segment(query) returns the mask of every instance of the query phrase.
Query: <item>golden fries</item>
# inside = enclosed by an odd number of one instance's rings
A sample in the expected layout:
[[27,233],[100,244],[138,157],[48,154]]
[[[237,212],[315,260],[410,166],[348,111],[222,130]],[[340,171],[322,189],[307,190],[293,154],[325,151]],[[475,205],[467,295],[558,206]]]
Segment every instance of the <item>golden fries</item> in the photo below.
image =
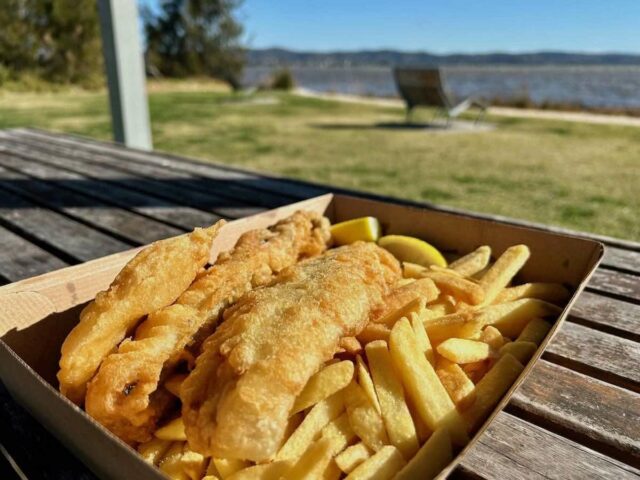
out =
[[475,431],[486,418],[524,369],[523,365],[514,357],[509,354],[505,354],[498,361],[478,383],[476,386],[476,398],[472,405],[462,414],[466,422],[470,432]]
[[381,414],[381,409],[370,373],[362,358],[358,355],[356,358],[357,372],[357,379],[358,383],[362,388],[365,393],[377,411],[377,412]]
[[463,302],[473,305],[477,305],[485,300],[485,293],[482,287],[478,284],[472,281],[451,273],[440,270],[431,270],[423,274],[433,281],[438,289],[445,295],[451,295]]
[[409,316],[412,313],[419,313],[425,308],[426,302],[423,296],[418,296],[400,308],[392,311],[380,318],[376,319],[375,323],[383,324],[390,327],[398,320],[403,317]]
[[488,345],[493,350],[498,350],[503,346],[505,341],[504,338],[498,329],[491,325],[484,328],[480,336],[480,340]]
[[438,345],[437,352],[447,359],[460,364],[477,362],[489,358],[490,354],[490,346],[484,342],[458,338],[449,338]]
[[322,438],[310,446],[287,473],[287,478],[304,479],[319,479],[326,468],[332,459],[331,452],[332,445],[330,439]]
[[526,342],[532,342],[537,345],[541,344],[544,339],[551,328],[551,324],[548,322],[540,318],[535,318],[529,321],[516,340]]
[[498,295],[509,283],[526,262],[530,256],[530,252],[528,247],[524,245],[517,245],[507,249],[498,259],[492,267],[481,277],[480,284],[484,291],[484,304],[492,303]]
[[309,379],[303,390],[298,397],[291,412],[296,413],[301,411],[327,398],[336,392],[347,386],[351,382],[354,372],[354,366],[352,362],[347,360],[329,365],[325,367]]
[[454,442],[458,445],[464,445],[468,440],[462,420],[455,406],[431,365],[420,350],[411,327],[406,319],[401,319],[394,327],[390,336],[390,350],[392,358],[407,390],[422,419],[433,432],[442,427],[447,428],[451,434]]
[[424,352],[425,356],[431,365],[435,365],[435,354],[422,320],[415,314],[410,315],[410,322],[420,349]]
[[385,445],[389,445],[389,440],[382,417],[378,412],[369,398],[357,383],[353,382],[344,390],[345,405],[350,423],[352,428],[357,435],[368,447],[374,451],[378,451]]
[[341,471],[347,474],[354,470],[359,465],[369,458],[371,455],[371,450],[362,442],[360,442],[347,448],[335,457],[335,462]]
[[525,298],[534,298],[552,303],[561,303],[567,300],[569,296],[569,291],[563,285],[552,283],[527,283],[513,287],[506,288],[495,298],[494,303],[502,303],[509,302]]
[[226,480],[234,474],[250,466],[249,462],[243,460],[237,459],[232,459],[212,458],[211,462],[212,462],[215,467],[215,469],[219,476],[222,480]]
[[392,479],[397,472],[402,469],[406,462],[397,448],[393,446],[387,445],[380,450],[375,454],[366,460],[353,470],[346,478],[347,480]]
[[500,355],[510,354],[514,356],[518,361],[524,365],[526,365],[531,357],[534,355],[537,349],[537,345],[533,342],[521,341],[515,341],[507,344],[502,347],[499,352]]
[[139,445],[137,449],[144,460],[152,464],[157,464],[160,459],[165,455],[172,444],[171,440],[164,440],[157,438],[152,438],[152,439]]
[[489,262],[491,254],[491,249],[487,246],[481,246],[474,251],[460,258],[449,265],[449,268],[461,275],[466,277],[470,277],[486,268]]
[[439,362],[436,373],[450,397],[458,409],[462,411],[472,404],[475,399],[475,385],[470,379],[461,367],[457,364],[452,362],[448,362],[444,365]]
[[187,375],[185,374],[174,374],[166,380],[164,384],[164,388],[177,397],[181,396],[180,395],[180,388],[183,382]]
[[429,480],[435,477],[453,458],[451,442],[449,434],[446,429],[440,429],[435,431],[418,452],[400,472],[395,476],[395,480],[411,480],[416,479],[425,480]]
[[389,337],[390,331],[390,327],[384,324],[369,322],[365,327],[356,337],[362,344],[367,344],[374,341],[378,340],[382,340],[387,341]]
[[174,442],[160,461],[158,465],[161,471],[171,479],[180,480],[198,480],[202,478],[205,469],[206,459],[200,454],[189,449],[185,442]]
[[155,433],[155,437],[162,440],[181,441],[185,441],[187,440],[184,423],[182,417],[178,417],[158,429]]
[[[405,400],[402,383],[394,371],[392,362],[387,345],[384,341],[377,341],[368,344],[365,349],[376,391],[379,400],[386,429],[392,444],[396,446],[405,458],[410,458],[418,449],[417,433],[409,410]],[[409,323],[405,318],[400,321]]]
[[492,325],[500,331],[505,336],[513,338],[517,337],[532,318],[554,316],[558,315],[562,310],[558,307],[550,303],[535,299],[522,299],[516,301],[487,307],[476,312],[476,319],[485,325]]
[[[261,464],[248,467],[238,471],[225,480],[278,480],[284,478],[293,465],[291,461],[276,461],[265,464]],[[203,480],[208,480],[206,476]]]
[[348,414],[345,411],[342,415],[325,426],[321,432],[320,438],[328,440],[330,445],[329,449],[332,457],[337,455],[348,446],[348,445],[356,436],[349,422]]
[[343,397],[341,392],[337,392],[330,397],[320,402],[313,407],[296,430],[291,435],[280,449],[276,455],[275,460],[282,460],[297,459],[305,452],[316,436],[328,423],[338,417],[344,409]]

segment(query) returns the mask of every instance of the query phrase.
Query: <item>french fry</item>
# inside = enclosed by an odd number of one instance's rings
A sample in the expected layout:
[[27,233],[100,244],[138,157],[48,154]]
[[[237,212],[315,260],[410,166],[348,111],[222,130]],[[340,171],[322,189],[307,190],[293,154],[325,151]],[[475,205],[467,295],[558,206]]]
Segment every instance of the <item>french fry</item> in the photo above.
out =
[[[405,458],[411,458],[419,448],[415,427],[404,396],[404,391],[401,381],[395,371],[386,342],[382,341],[368,343],[365,349],[375,388],[380,404],[383,418],[391,443],[397,447]],[[405,322],[408,326],[408,320],[404,318],[399,322]],[[420,353],[424,358],[424,353]]]
[[493,350],[499,350],[503,346],[504,342],[504,338],[498,329],[491,325],[484,328],[480,336],[480,340],[488,345]]
[[396,473],[402,469],[406,463],[400,451],[395,446],[387,445],[359,465],[347,476],[345,480],[383,480],[392,479]]
[[422,320],[416,313],[410,315],[410,322],[413,330],[420,349],[424,352],[425,356],[429,362],[433,365],[435,364],[435,354]]
[[212,463],[214,464],[219,476],[222,480],[226,480],[234,474],[250,466],[250,463],[244,460],[238,459],[212,458]]
[[448,463],[452,460],[453,456],[451,441],[448,431],[444,428],[435,431],[414,457],[409,462],[395,477],[394,480],[412,480],[416,479],[425,480],[430,480],[437,476]]
[[568,290],[563,285],[554,283],[527,283],[517,286],[506,288],[498,294],[493,303],[502,303],[509,302],[525,298],[534,298],[556,304],[562,303],[567,300],[570,294]]
[[356,356],[357,380],[358,382],[378,413],[381,414],[381,410],[379,402],[371,376],[369,371],[366,365],[362,359],[360,355]]
[[268,463],[256,465],[245,468],[231,475],[227,480],[279,480],[282,478],[286,478],[286,475],[293,465],[292,461],[276,461]]
[[531,358],[535,353],[537,349],[537,345],[533,342],[519,341],[515,341],[507,344],[502,347],[499,352],[500,356],[507,354],[513,355],[521,364],[526,365]]
[[362,352],[363,348],[358,339],[354,337],[343,337],[340,341],[339,346],[347,353],[351,355],[355,355]]
[[458,364],[471,363],[484,360],[490,357],[491,351],[489,345],[484,342],[466,339],[456,338],[449,338],[438,345],[437,352],[444,357]]
[[530,320],[517,338],[516,341],[531,342],[540,345],[551,328],[551,324],[548,322],[540,318],[535,318]]
[[498,259],[492,267],[481,277],[480,284],[484,291],[484,297],[483,301],[486,305],[492,303],[498,295],[509,283],[526,262],[530,255],[529,248],[525,245],[517,245],[508,248]]
[[410,284],[414,282],[417,279],[411,278],[403,278],[399,280],[398,280],[396,284],[396,287],[402,287]]
[[397,319],[408,314],[406,311],[402,311],[403,308],[416,299],[422,299],[420,303],[424,306],[424,304],[435,300],[439,296],[439,291],[431,279],[423,278],[402,286],[394,288],[386,298],[384,304],[371,312],[371,321],[379,323],[385,323],[391,326],[395,320],[393,318]]
[[389,444],[389,439],[385,427],[383,419],[374,406],[370,399],[356,382],[352,382],[344,391],[345,404],[350,423],[353,430],[357,435],[368,447],[374,451],[378,451],[385,445]]
[[354,373],[354,367],[353,362],[346,360],[326,366],[310,378],[295,402],[291,412],[296,413],[301,411],[327,398],[336,392],[347,386],[352,380]]
[[279,446],[279,448],[283,448],[282,447],[293,433],[299,426],[301,424],[304,417],[303,412],[299,412],[289,417],[285,431],[283,437]]
[[338,454],[347,447],[352,440],[356,438],[356,435],[349,422],[348,414],[346,412],[328,424],[322,429],[320,437],[322,439],[327,439],[330,444],[330,454],[332,457]]
[[380,340],[388,340],[390,332],[390,328],[386,325],[378,323],[369,322],[361,332],[356,337],[361,343],[365,345],[373,341]]
[[461,368],[473,383],[476,384],[481,380],[489,369],[489,361],[485,360],[482,361],[465,364],[460,365]]
[[331,440],[322,437],[321,439],[311,444],[308,448],[287,473],[287,478],[298,479],[320,479],[324,471],[332,459],[331,452]]
[[159,462],[159,469],[163,472],[170,478],[174,480],[200,480],[204,474],[206,459],[200,454],[189,449],[185,442],[174,442],[165,455]]
[[524,368],[523,366],[516,358],[509,354],[504,354],[496,363],[476,385],[476,398],[473,404],[462,414],[468,427],[469,432],[475,431],[490,413],[513,384]]
[[348,475],[352,471],[359,465],[371,456],[371,450],[362,442],[360,442],[347,448],[335,457],[335,462],[341,471]]
[[394,327],[390,336],[390,354],[409,395],[426,425],[433,431],[443,427],[448,429],[456,445],[464,445],[468,440],[462,419],[455,406],[431,365],[420,350],[409,322],[401,319]]
[[180,396],[180,388],[184,380],[187,376],[187,374],[174,374],[167,379],[164,384],[165,389],[167,390],[175,396],[178,397]]
[[436,301],[427,305],[426,310],[426,318],[432,319],[441,317],[455,312],[455,304],[451,300],[450,296],[441,295]]
[[316,436],[328,423],[338,417],[344,410],[344,403],[341,391],[335,393],[327,399],[321,401],[312,408],[299,426],[291,435],[277,453],[275,460],[284,460],[297,459],[305,452]]
[[512,302],[494,305],[484,308],[476,312],[476,319],[485,325],[492,325],[500,331],[506,337],[516,338],[521,332],[529,321],[535,317],[542,317],[555,316],[561,313],[561,309],[553,304],[536,299],[522,299]]
[[137,449],[142,458],[147,462],[151,464],[157,464],[160,459],[164,456],[172,444],[171,440],[163,440],[155,437],[150,440],[139,445]]
[[448,364],[436,367],[436,374],[445,388],[451,399],[459,410],[461,411],[469,407],[475,399],[475,385],[459,365],[449,361]]
[[422,296],[417,296],[401,307],[392,311],[381,317],[375,320],[375,323],[383,324],[391,328],[395,322],[401,318],[409,315],[412,313],[419,313],[425,308],[426,302],[425,298]]
[[154,433],[155,437],[163,440],[180,441],[185,441],[187,440],[184,423],[182,417],[177,418],[170,421],[170,422],[159,428]]
[[484,301],[485,295],[483,288],[477,283],[454,274],[442,271],[434,271],[432,270],[424,274],[433,281],[442,294],[451,295],[460,301],[473,305],[481,304]]
[[470,338],[472,339],[479,338],[483,323],[475,319],[473,312],[462,312],[444,316],[436,319],[426,319],[424,322],[425,328],[432,345],[436,345],[449,338]]
[[322,473],[321,478],[323,480],[338,480],[342,477],[342,473],[335,462],[335,459],[331,459],[329,463],[326,467]]
[[417,264],[404,261],[406,262],[402,262],[402,267],[403,277],[406,279],[417,279],[422,278],[422,275],[427,271],[428,271],[427,267]]
[[489,246],[481,246],[474,251],[460,258],[449,265],[449,268],[455,271],[465,277],[470,277],[484,269],[488,265],[491,254],[491,250]]

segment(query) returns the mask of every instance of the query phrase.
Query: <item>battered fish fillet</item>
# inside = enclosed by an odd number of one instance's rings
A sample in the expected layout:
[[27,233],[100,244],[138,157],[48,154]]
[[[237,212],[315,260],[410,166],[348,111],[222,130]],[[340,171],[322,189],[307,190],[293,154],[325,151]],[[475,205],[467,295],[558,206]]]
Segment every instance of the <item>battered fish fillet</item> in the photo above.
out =
[[219,457],[262,461],[272,457],[282,441],[290,411],[296,398],[312,375],[334,355],[341,337],[356,335],[367,322],[371,308],[379,303],[392,285],[400,278],[399,264],[392,255],[374,244],[360,242],[333,250],[320,257],[302,262],[283,271],[269,286],[249,292],[225,313],[225,320],[203,346],[203,352],[197,359],[195,368],[183,383],[181,394],[187,437],[191,448],[203,454]]
[[276,273],[304,258],[318,255],[326,249],[330,238],[329,223],[327,219],[310,212],[298,212],[269,229],[254,230],[243,235],[230,253],[222,254],[214,266],[192,284],[179,298],[176,303],[151,314],[138,328],[134,339],[124,341],[117,350],[104,360],[96,376],[89,384],[85,404],[86,411],[114,433],[127,442],[141,442],[150,439],[157,422],[168,406],[165,396],[159,393],[159,383],[175,369],[187,347],[196,351],[199,343],[212,332],[223,310],[252,288],[268,283]]
[[225,222],[221,221],[206,229],[197,228],[191,234],[156,242],[136,255],[119,273],[106,291],[98,293],[95,299],[81,311],[79,322],[66,338],[61,348],[60,369],[57,375],[62,393],[79,406],[84,401],[87,382],[91,379],[105,357],[116,348],[123,339],[136,325],[141,318],[150,313],[173,303],[178,297],[193,281],[197,274],[208,262],[213,239]]

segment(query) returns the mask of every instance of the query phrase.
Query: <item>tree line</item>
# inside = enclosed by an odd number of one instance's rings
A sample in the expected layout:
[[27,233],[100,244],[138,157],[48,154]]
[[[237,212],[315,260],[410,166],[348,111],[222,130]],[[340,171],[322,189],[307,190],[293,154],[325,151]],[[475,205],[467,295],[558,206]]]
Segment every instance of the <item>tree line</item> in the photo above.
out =
[[[31,77],[58,84],[77,84],[85,86],[95,86],[104,83],[104,71],[97,6],[95,0],[3,0],[0,10],[0,83]],[[237,19],[236,13],[241,0],[161,0],[158,9],[143,9],[142,16],[145,51],[145,62],[148,75],[162,77],[209,76],[223,80],[234,88],[238,88],[245,59],[245,50],[242,44],[243,27]]]

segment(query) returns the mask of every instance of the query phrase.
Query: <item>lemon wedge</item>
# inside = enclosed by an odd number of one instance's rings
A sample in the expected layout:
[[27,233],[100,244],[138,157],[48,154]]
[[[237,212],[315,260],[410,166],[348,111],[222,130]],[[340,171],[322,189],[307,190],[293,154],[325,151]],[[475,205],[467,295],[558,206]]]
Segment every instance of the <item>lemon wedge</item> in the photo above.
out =
[[338,223],[331,226],[331,234],[336,245],[346,245],[358,241],[364,241],[373,242],[377,241],[381,233],[381,227],[377,218],[373,217],[363,217]]
[[437,265],[442,267],[446,267],[447,263],[444,257],[435,247],[424,241],[414,237],[399,235],[389,235],[381,237],[378,241],[378,244],[390,252],[399,260],[403,262],[409,262],[427,267],[431,265]]

